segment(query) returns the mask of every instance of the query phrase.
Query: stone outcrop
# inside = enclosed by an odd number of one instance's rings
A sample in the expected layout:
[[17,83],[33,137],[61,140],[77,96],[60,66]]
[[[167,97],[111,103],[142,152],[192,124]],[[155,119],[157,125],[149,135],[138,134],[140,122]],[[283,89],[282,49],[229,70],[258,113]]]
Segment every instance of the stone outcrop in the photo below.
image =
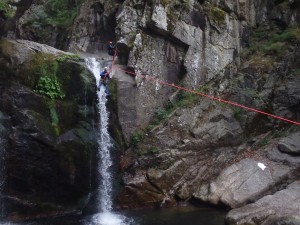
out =
[[224,204],[229,206],[232,208],[236,208],[248,202],[254,201],[268,192],[278,183],[286,177],[290,171],[290,168],[284,165],[275,165],[277,164],[269,165],[267,168],[259,167],[259,162],[251,159],[246,158],[238,163],[234,164],[222,171],[216,179],[208,185],[201,186],[194,194],[194,197],[203,201],[215,204]]
[[278,147],[280,151],[286,153],[290,154],[294,154],[299,155],[300,151],[300,133],[296,133],[283,139],[279,141]]
[[[94,123],[97,118],[94,114],[96,101],[95,96],[95,81],[93,76],[80,62],[76,56],[60,51],[48,46],[26,41],[0,39],[0,79],[0,137],[2,157],[6,157],[4,167],[5,173],[1,201],[5,198],[7,217],[17,219],[23,216],[29,217],[45,213],[61,213],[72,210],[76,210],[83,206],[80,202],[87,198],[92,180],[91,168],[97,163],[93,160],[97,146],[97,140]],[[42,83],[40,79],[46,79],[47,83]]]
[[115,35],[116,19],[115,15],[117,10],[120,5],[116,0],[111,1],[99,0],[101,1],[93,0],[85,0],[82,4],[73,24],[72,29],[72,34],[70,39],[69,48],[68,50],[74,52],[83,52],[98,53],[102,51],[106,51],[108,41],[115,41],[116,39]]
[[[176,2],[178,1],[160,3],[137,1],[125,1],[117,14],[117,23],[116,32],[119,52],[118,57],[121,64],[125,65],[138,75],[136,79],[137,83],[136,99],[137,111],[135,122],[140,127],[145,127],[156,113],[156,109],[164,106],[168,96],[172,95],[172,90],[160,86],[154,79],[158,79],[172,83],[181,82],[187,87],[194,89],[215,78],[216,75],[222,76],[226,66],[234,62],[239,62],[238,58],[241,48],[249,45],[249,34],[251,26],[255,25],[258,17],[254,9],[264,3],[257,3],[253,1],[241,1],[234,3],[223,2],[225,3],[207,2],[201,4],[197,1]],[[124,133],[132,135],[134,130],[128,130],[122,126]],[[146,78],[138,74],[150,75],[153,79],[146,82]],[[126,95],[127,89],[119,95]],[[147,96],[146,100],[143,96]]]
[[245,224],[254,225],[258,224],[269,225],[273,225],[286,224],[295,225],[300,224],[300,203],[299,199],[300,191],[300,185],[299,180],[289,185],[287,188],[277,192],[273,195],[268,195],[254,203],[237,209],[231,210],[226,217],[226,223],[229,225],[240,225]]
[[[191,97],[171,90],[161,94],[162,86],[149,83],[151,78],[139,74],[152,75],[156,78],[168,81],[165,69],[170,61],[164,59],[168,52],[177,52],[174,62],[181,64],[175,79],[168,83],[179,82],[186,87],[199,89],[200,93],[231,101],[297,121],[299,105],[297,75],[293,68],[298,68],[299,60],[298,39],[290,42],[282,39],[282,44],[286,48],[276,51],[267,49],[270,43],[263,40],[263,44],[256,46],[255,41],[260,42],[261,35],[271,38],[286,31],[283,24],[293,27],[298,19],[299,13],[292,3],[276,3],[269,1],[239,1],[234,3],[227,1],[209,1],[199,5],[197,1],[190,1],[190,5],[176,5],[175,1],[153,4],[148,2],[136,8],[133,2],[125,1],[122,13],[132,16],[133,20],[128,22],[129,17],[123,21],[120,15],[117,27],[117,36],[122,44],[121,53],[127,46],[128,60],[119,62],[138,75],[134,77],[136,84],[135,92],[127,90],[120,92],[124,100],[127,92],[134,95],[135,105],[127,108],[133,109],[130,120],[130,128],[123,125],[122,129],[131,145],[122,158],[121,165],[124,172],[123,181],[124,187],[118,198],[119,206],[125,208],[137,207],[172,206],[178,201],[193,201],[225,206],[231,208],[238,208],[257,201],[266,195],[275,193],[298,179],[297,171],[299,167],[298,148],[298,127],[292,128],[284,122],[238,108],[200,97],[197,101]],[[255,49],[257,55],[252,55],[248,51],[249,45]],[[278,12],[283,10],[288,14],[284,17],[278,17]],[[175,3],[177,10],[171,15],[169,10],[173,9]],[[165,43],[174,50],[166,51]],[[284,215],[280,221],[288,221]],[[260,26],[255,34],[255,25]],[[139,115],[141,106],[144,111]],[[153,106],[160,108],[154,111]],[[256,224],[264,224],[261,220]],[[164,104],[168,99],[169,105]],[[152,99],[153,94],[157,99]],[[168,98],[164,99],[164,93]],[[291,214],[296,215],[294,210]]]

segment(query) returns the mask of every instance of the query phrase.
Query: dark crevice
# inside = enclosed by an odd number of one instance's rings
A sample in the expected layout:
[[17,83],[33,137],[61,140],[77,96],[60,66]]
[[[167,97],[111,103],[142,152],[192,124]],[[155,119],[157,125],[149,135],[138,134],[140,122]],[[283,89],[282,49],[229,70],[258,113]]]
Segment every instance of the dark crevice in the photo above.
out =
[[115,29],[117,25],[116,18],[117,9],[116,8],[115,12],[109,15],[105,15],[104,13],[105,9],[104,10],[104,5],[99,2],[97,2],[91,6],[91,9],[93,13],[94,26],[93,34],[91,37],[91,45],[87,51],[92,52],[96,49],[95,46],[100,50],[106,50],[107,43],[110,41],[115,42],[116,40]]
[[117,43],[116,48],[117,53],[116,53],[118,57],[119,61],[118,63],[122,65],[127,65],[128,63],[128,62],[130,51],[129,47],[125,44],[123,43]]

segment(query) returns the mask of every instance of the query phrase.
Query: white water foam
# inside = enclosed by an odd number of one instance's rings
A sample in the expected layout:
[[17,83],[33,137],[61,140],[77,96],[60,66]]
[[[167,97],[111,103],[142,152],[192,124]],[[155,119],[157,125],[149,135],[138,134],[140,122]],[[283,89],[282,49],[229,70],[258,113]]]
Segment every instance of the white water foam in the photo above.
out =
[[[99,123],[99,135],[98,142],[99,146],[98,149],[100,160],[98,169],[99,177],[101,177],[101,181],[100,185],[98,189],[98,200],[97,202],[99,213],[93,216],[91,224],[100,225],[130,225],[133,221],[129,219],[122,215],[118,214],[112,212],[112,180],[113,178],[110,169],[112,165],[112,161],[110,153],[110,149],[113,147],[108,130],[109,114],[106,107],[107,100],[106,96],[104,92],[104,88],[101,88],[101,90],[97,92],[98,100],[98,108],[100,120]],[[95,58],[91,58],[86,61],[88,67],[93,73],[96,79],[97,85],[100,78],[100,67],[105,67],[98,62],[97,62]]]

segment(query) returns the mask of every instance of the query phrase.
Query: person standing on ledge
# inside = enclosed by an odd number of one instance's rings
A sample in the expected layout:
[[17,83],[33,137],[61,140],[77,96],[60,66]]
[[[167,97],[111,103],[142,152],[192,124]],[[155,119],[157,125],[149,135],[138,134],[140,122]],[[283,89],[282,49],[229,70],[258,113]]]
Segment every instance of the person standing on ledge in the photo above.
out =
[[114,56],[115,50],[115,45],[113,45],[112,41],[110,41],[107,46],[107,50],[109,55]]

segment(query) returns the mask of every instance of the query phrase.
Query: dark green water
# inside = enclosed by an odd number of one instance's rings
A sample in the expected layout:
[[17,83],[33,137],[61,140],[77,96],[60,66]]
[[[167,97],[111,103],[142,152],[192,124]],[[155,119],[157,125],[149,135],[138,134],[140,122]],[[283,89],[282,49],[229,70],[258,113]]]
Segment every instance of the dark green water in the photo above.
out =
[[88,215],[84,216],[80,215],[42,219],[41,220],[29,221],[25,223],[12,223],[6,222],[0,223],[0,225],[224,225],[225,212],[220,210],[208,208],[199,208],[188,206],[190,207],[182,207],[166,209],[150,210],[128,211],[115,214],[100,214]]
[[180,208],[164,209],[149,211],[140,211],[132,213],[132,216],[139,225],[223,225],[224,218],[225,216],[225,212],[219,210],[206,208],[184,207],[178,207]]

